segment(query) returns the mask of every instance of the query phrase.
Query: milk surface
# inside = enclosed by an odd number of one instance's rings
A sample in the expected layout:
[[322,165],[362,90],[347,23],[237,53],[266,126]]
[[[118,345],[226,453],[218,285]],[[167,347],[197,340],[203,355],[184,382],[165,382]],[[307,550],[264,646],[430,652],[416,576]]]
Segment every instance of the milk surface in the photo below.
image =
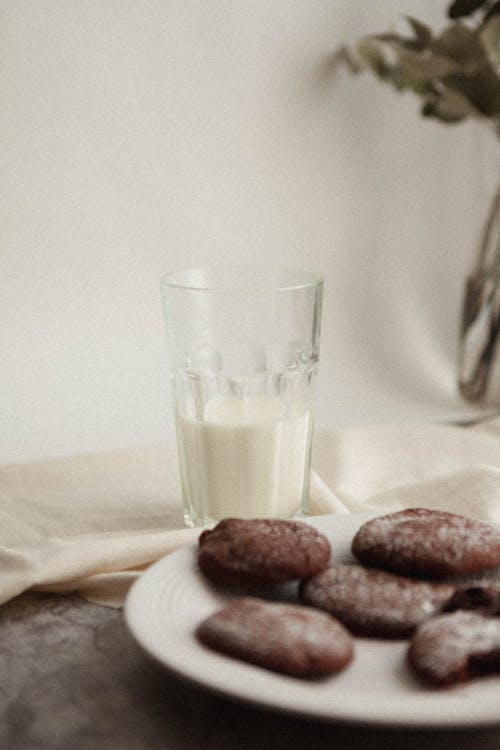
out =
[[208,401],[204,408],[203,421],[177,413],[177,438],[185,506],[190,508],[188,523],[206,523],[230,516],[243,518],[262,517],[290,517],[301,510],[304,491],[308,489],[309,474],[309,434],[310,412],[307,403],[295,402],[286,410],[280,399],[269,396],[253,396],[246,398],[231,396],[219,396]]

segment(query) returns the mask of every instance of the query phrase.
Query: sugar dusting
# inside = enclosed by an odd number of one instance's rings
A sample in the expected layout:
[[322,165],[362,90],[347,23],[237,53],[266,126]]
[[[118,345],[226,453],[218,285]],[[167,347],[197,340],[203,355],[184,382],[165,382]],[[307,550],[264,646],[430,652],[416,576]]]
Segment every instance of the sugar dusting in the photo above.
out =
[[360,561],[370,564],[375,564],[395,570],[435,575],[467,574],[500,566],[500,531],[486,522],[451,513],[421,508],[414,508],[374,518],[360,528],[353,541],[352,548],[354,554]]
[[224,519],[200,541],[199,559],[202,569],[209,574],[215,565],[227,578],[233,577],[245,582],[249,576],[264,582],[283,581],[312,574],[324,568],[328,563],[331,551],[329,543],[325,536],[311,526],[301,522],[275,519]]
[[454,587],[447,585],[413,580],[383,571],[364,568],[358,565],[336,564],[326,570],[303,582],[300,588],[301,599],[306,603],[326,611],[337,617],[354,632],[376,636],[401,637],[412,631],[418,624],[434,614],[439,613],[454,593]]
[[[466,679],[474,675],[474,659],[487,657],[490,653],[500,651],[500,619],[481,615],[473,612],[459,610],[451,614],[442,615],[420,625],[412,640],[409,651],[409,660],[416,671],[425,681],[438,685]],[[492,665],[497,672],[500,663],[497,659]]]
[[351,637],[342,625],[324,613],[288,603],[273,603],[250,597],[238,597],[228,606],[203,621],[196,632],[203,643],[219,651],[271,668],[298,674],[308,674],[337,671],[347,664],[352,657],[353,649]]

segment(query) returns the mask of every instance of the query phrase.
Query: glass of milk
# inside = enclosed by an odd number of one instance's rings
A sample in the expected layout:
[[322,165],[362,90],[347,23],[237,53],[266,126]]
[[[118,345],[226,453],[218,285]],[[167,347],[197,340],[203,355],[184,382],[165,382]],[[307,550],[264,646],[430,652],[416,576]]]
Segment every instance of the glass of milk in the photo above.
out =
[[253,518],[290,518],[308,513],[314,387],[318,366],[323,281],[319,276],[305,271],[257,266],[214,266],[196,268],[170,273],[162,278],[161,285],[166,325],[185,520],[188,526],[206,526],[226,517]]

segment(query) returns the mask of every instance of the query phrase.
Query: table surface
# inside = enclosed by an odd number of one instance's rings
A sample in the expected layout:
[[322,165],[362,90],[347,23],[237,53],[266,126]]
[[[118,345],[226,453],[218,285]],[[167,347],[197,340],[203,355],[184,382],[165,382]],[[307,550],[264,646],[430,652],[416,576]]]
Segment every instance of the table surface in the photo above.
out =
[[372,729],[304,720],[236,703],[189,684],[170,674],[144,654],[128,632],[122,611],[93,605],[75,596],[58,596],[28,592],[0,607],[0,748],[7,750],[78,750],[82,748],[110,750],[226,750],[272,747],[277,750],[306,749],[421,750],[500,750],[500,729],[449,732]]

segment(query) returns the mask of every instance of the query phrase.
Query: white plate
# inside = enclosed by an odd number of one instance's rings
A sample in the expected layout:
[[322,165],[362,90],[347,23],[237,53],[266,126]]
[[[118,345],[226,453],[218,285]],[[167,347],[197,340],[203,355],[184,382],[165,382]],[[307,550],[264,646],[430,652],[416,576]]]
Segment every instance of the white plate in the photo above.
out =
[[[344,672],[326,679],[309,681],[280,675],[210,651],[195,639],[194,630],[202,620],[225,604],[228,598],[210,585],[198,571],[195,545],[167,556],[149,568],[133,586],[127,599],[125,613],[127,623],[132,633],[145,650],[170,670],[203,686],[232,698],[300,716],[368,725],[419,727],[474,727],[500,724],[500,676],[487,677],[452,689],[435,690],[424,687],[415,680],[408,669],[405,658],[407,643],[403,641],[388,642],[371,639],[356,639],[354,661]],[[333,557],[337,562],[350,560],[350,544],[354,534],[367,515],[311,517],[306,521],[325,533],[332,544]]]

